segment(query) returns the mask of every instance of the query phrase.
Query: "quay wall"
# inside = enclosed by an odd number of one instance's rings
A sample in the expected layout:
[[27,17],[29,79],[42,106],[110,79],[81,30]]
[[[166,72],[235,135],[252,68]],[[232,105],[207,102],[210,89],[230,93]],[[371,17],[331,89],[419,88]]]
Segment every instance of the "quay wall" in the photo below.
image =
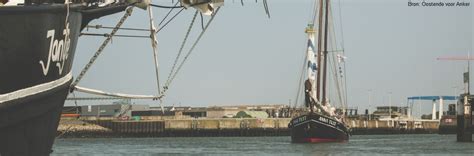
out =
[[434,133],[438,133],[439,121],[426,120],[424,121],[406,121],[390,120],[386,121],[374,120],[363,120],[349,119],[347,123],[352,129],[352,134],[357,135],[381,134],[419,134]]
[[[180,136],[290,136],[290,131],[287,126],[291,119],[289,118],[268,118],[264,119],[248,118],[199,118],[179,117],[173,118],[151,117],[144,117],[125,120],[119,120],[115,118],[103,118],[89,117],[87,118],[62,118],[58,130],[58,137],[157,137]],[[438,132],[439,121],[422,121],[415,125],[415,121],[407,121],[403,122],[397,121],[362,120],[352,119],[347,119],[347,124],[351,127],[353,135],[380,134],[434,133]]]

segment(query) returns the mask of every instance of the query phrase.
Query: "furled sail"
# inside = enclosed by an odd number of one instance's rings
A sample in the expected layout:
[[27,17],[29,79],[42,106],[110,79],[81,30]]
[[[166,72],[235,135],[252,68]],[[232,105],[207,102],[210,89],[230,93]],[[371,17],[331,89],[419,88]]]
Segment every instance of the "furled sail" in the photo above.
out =
[[315,85],[315,80],[318,68],[316,64],[316,59],[317,55],[316,54],[316,50],[314,45],[315,41],[314,43],[315,38],[313,26],[312,24],[309,24],[306,30],[307,35],[308,33],[307,50],[307,72],[308,76],[307,80],[311,83],[311,89],[307,89],[310,90],[310,96],[314,99],[316,99],[316,91],[314,83]]

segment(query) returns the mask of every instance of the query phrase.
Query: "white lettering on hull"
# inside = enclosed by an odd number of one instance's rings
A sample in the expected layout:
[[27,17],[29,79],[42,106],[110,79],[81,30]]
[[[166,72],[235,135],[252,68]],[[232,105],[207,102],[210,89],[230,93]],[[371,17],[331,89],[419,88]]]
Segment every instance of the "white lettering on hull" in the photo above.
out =
[[336,126],[337,123],[334,121],[327,118],[325,118],[321,116],[317,119],[320,121],[333,126]]
[[42,60],[39,61],[40,66],[41,65],[44,76],[47,76],[50,68],[50,63],[55,63],[58,68],[59,75],[61,75],[64,67],[64,64],[68,58],[70,46],[70,35],[69,22],[68,24],[67,22],[66,27],[63,31],[64,39],[60,40],[55,39],[55,31],[54,29],[50,30],[48,30],[46,38],[51,38],[49,51],[48,56],[46,63]]

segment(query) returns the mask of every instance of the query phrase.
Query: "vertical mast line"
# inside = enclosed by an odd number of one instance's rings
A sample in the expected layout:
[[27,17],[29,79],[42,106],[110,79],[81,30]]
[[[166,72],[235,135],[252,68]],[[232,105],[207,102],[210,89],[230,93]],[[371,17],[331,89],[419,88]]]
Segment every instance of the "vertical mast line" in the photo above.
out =
[[[333,70],[335,77],[332,79],[334,79],[335,87],[337,92],[340,105],[344,107],[345,103],[344,104],[346,96],[343,91],[341,91],[344,87],[345,89],[345,85],[342,79],[340,79],[338,78],[342,76],[341,73],[339,71],[340,66],[341,67],[339,63],[338,64],[337,55],[334,53],[332,53],[332,67],[335,67],[331,70]],[[335,31],[336,27],[334,23],[334,20],[332,20],[329,29],[330,27],[330,31],[333,36],[332,39],[332,45],[336,46],[334,47],[332,47],[336,50],[338,49],[337,46],[337,37]],[[332,8],[328,8],[331,10],[329,10],[330,14],[329,14],[331,18],[329,19],[334,19],[332,12],[333,10]]]
[[330,0],[326,0],[325,20],[325,24],[324,47],[324,66],[323,77],[322,86],[323,84],[322,93],[322,103],[324,107],[326,104],[326,84],[327,70],[326,72],[327,66],[327,56],[328,52],[327,50],[328,26],[328,13],[330,2]]
[[[339,17],[340,21],[341,37],[341,42],[342,52],[345,57],[345,53],[344,38],[343,27],[342,12],[342,8],[341,6],[342,0],[339,0]],[[346,106],[348,105],[347,90],[347,78],[346,65],[345,63],[343,64],[344,68],[344,72],[346,75],[344,77],[344,90],[345,96],[346,96],[344,100],[345,100],[345,104]]]
[[467,59],[468,57],[467,62],[467,94],[469,95],[471,94],[470,85],[469,87],[471,80],[471,72],[470,74],[471,69],[470,71],[471,61],[469,60],[471,57],[471,53],[469,53],[471,52],[467,53]]
[[317,0],[315,0],[313,1],[312,10],[311,8],[312,12],[310,14],[309,21],[310,19],[310,24],[311,22],[314,26],[315,25],[317,16],[318,6],[319,8]]
[[321,69],[322,71],[321,65],[321,61],[322,53],[321,49],[322,41],[322,22],[323,8],[323,0],[320,0],[319,16],[318,27],[318,48],[317,61],[317,65],[319,69],[317,72],[316,85],[316,92],[317,90],[316,96],[317,100],[321,102],[320,94],[321,88],[320,84],[321,80]]
[[343,30],[343,22],[342,17],[342,13],[341,9],[342,11],[341,5],[342,1],[341,3],[342,0],[339,0],[339,5],[338,3],[339,11],[339,17],[341,33],[341,44],[343,52],[344,54],[344,40],[343,35],[344,37]]
[[[334,75],[332,78],[333,83],[334,87],[327,87],[328,93],[331,93],[331,89],[334,89],[334,94],[337,94],[337,98],[335,99],[338,99],[340,104],[342,104],[342,101],[340,97],[339,84],[338,78],[338,74],[336,60],[335,52],[331,52],[330,54],[329,51],[326,57],[328,57],[328,64],[330,64],[328,68],[329,75]],[[327,42],[329,42],[332,48],[337,49],[337,45],[336,48],[333,47],[336,37],[334,37],[335,35],[335,33],[333,29],[333,23],[331,20],[331,24],[328,24],[328,33],[332,34],[334,36]],[[329,79],[327,83],[330,84],[331,79]],[[330,9],[329,11],[331,13],[332,13]],[[332,15],[331,18],[329,19],[332,19]],[[329,96],[328,99],[330,99]]]

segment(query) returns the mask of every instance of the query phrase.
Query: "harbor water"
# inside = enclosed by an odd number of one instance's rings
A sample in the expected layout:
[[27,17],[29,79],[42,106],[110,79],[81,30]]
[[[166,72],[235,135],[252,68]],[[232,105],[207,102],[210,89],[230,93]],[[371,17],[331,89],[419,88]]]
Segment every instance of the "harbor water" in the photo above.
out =
[[52,155],[369,155],[392,154],[417,154],[456,155],[474,155],[474,143],[460,143],[456,142],[456,135],[420,134],[408,134],[404,135],[356,135],[351,137],[349,142],[343,143],[298,144],[290,143],[290,137],[184,137],[141,138],[77,138],[57,139],[54,145]]

